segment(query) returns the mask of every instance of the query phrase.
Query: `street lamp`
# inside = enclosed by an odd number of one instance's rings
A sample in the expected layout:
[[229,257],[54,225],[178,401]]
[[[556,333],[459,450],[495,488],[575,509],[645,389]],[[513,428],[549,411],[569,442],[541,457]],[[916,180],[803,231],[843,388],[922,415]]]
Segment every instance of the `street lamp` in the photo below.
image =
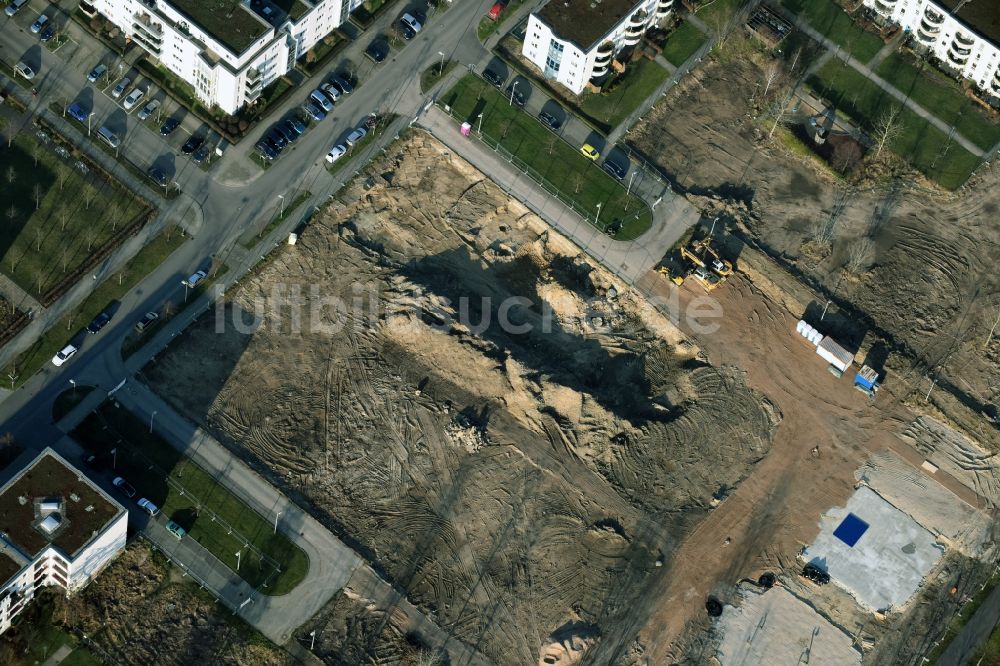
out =
[[241,554],[241,551],[236,551],[235,555],[237,559],[236,571],[239,571]]
[[112,448],[111,452],[113,456],[113,466],[112,464],[113,469],[117,467],[116,466],[117,448]]
[[513,84],[512,83],[511,93],[509,101],[509,106],[512,106],[513,101],[515,93],[516,93],[516,87],[519,81],[515,80]]
[[285,198],[283,194],[282,195],[278,195],[278,197],[280,201],[280,205],[279,218],[283,217],[284,200]]
[[157,413],[158,412],[154,410],[151,414],[150,421],[149,432],[152,433],[153,431],[153,421]]
[[595,218],[595,226],[599,228],[599,218],[601,210],[602,204],[603,203],[597,203],[596,206],[597,210],[597,214]]
[[73,388],[73,395],[75,398],[76,390],[76,382],[74,379],[70,379],[69,382]]
[[478,116],[478,132],[481,137],[482,134],[482,123],[483,115],[481,112]]
[[282,512],[280,511],[276,513],[274,524],[274,534],[276,534],[278,522],[278,520]]
[[440,77],[443,73],[443,69],[445,54],[443,51],[439,51],[438,53],[441,58],[439,66],[439,75]]
[[313,650],[315,642],[316,631],[314,629],[310,634],[311,639],[310,650],[311,651]]

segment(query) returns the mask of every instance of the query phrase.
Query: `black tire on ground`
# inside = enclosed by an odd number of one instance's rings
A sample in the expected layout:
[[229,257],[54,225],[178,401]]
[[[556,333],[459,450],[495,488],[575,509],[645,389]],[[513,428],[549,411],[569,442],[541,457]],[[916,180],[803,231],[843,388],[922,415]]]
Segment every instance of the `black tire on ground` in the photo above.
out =
[[774,574],[770,572],[765,572],[759,577],[758,582],[758,586],[765,588],[771,588],[775,584],[776,578]]
[[720,617],[723,612],[723,604],[716,597],[709,597],[706,602],[705,607],[710,617]]

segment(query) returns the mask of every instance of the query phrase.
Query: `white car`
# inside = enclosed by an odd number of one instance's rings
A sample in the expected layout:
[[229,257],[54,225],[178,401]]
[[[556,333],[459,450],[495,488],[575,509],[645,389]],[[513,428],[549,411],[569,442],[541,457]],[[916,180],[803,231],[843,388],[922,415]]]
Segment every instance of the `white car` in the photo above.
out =
[[342,94],[340,90],[337,87],[330,83],[324,83],[320,88],[333,102],[337,102],[340,98]]
[[120,98],[130,84],[130,78],[124,77],[117,84],[112,91],[112,97],[116,99]]
[[138,103],[145,95],[145,91],[138,88],[131,91],[126,97],[123,103],[123,108],[128,111],[135,107]]
[[339,144],[332,147],[332,148],[326,156],[326,162],[333,163],[343,156],[347,151],[346,146]]
[[358,127],[348,135],[345,141],[349,147],[352,147],[359,142],[366,136],[368,132],[366,128],[362,127]]
[[161,105],[161,101],[153,99],[148,103],[138,112],[137,117],[141,122],[149,118]]
[[185,286],[189,288],[193,287],[206,277],[207,273],[203,270],[199,270],[193,274],[188,278],[181,283]]
[[159,509],[152,502],[145,498],[141,498],[137,501],[137,505],[152,517],[154,517],[159,514]]
[[413,30],[414,33],[418,33],[422,30],[422,26],[420,22],[414,17],[408,13],[404,13],[400,20],[403,24],[404,23]]
[[28,65],[22,61],[15,64],[15,72],[19,74],[25,78],[25,79],[30,80],[35,77],[35,71]]
[[79,350],[74,344],[68,344],[53,357],[52,362],[56,367],[60,367]]

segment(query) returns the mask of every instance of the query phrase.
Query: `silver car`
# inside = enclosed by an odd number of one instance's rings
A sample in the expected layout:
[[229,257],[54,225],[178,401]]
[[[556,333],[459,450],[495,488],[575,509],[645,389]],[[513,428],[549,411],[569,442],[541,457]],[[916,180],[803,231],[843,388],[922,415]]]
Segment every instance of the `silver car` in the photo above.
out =
[[118,83],[114,88],[111,93],[113,98],[117,99],[121,97],[131,82],[130,78],[124,76]]
[[153,99],[148,103],[138,112],[137,117],[140,121],[144,121],[153,115],[161,105],[161,101]]

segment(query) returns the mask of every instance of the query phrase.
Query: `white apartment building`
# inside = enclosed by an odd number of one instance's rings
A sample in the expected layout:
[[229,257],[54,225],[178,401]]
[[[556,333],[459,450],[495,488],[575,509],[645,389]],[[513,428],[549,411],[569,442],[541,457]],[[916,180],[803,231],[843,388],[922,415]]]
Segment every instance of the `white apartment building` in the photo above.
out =
[[984,92],[1000,98],[1000,3],[996,0],[864,0],[864,5],[870,8],[886,22],[898,24],[911,35],[917,44],[927,49],[945,66],[971,81]]
[[639,44],[644,33],[670,15],[673,9],[674,0],[549,0],[540,10],[530,15],[521,54],[538,67],[546,78],[555,80],[576,94],[580,94],[590,82],[599,83],[610,73],[613,60],[622,52]]
[[229,115],[258,99],[266,86],[292,69],[299,58],[348,18],[350,12],[361,4],[363,0],[90,0],[90,4],[167,69],[191,85],[199,99],[209,108],[217,107]]
[[51,449],[47,448],[0,488],[0,582],[0,608],[0,634],[9,629],[12,620],[33,598],[40,587],[54,585],[65,589],[67,596],[82,588],[125,548],[128,511]]

